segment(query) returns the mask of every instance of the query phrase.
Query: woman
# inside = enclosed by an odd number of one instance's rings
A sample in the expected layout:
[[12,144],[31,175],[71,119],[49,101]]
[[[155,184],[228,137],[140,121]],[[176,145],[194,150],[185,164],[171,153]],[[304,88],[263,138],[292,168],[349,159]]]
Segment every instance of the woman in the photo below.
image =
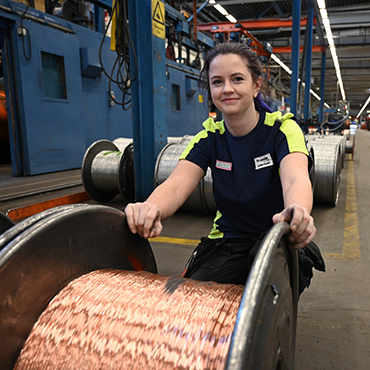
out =
[[169,178],[154,190],[145,203],[128,204],[125,210],[130,230],[146,238],[160,236],[162,229],[162,221],[174,214],[192,192],[210,167],[212,171],[214,197],[218,210],[211,233],[202,241],[193,254],[194,259],[186,276],[200,280],[211,280],[221,283],[244,284],[254,255],[263,236],[273,224],[282,221],[289,222],[291,231],[289,238],[292,249],[300,249],[312,241],[316,232],[313,219],[310,215],[312,204],[312,190],[309,178],[309,156],[302,131],[289,114],[282,117],[280,112],[272,113],[260,97],[262,69],[257,55],[244,44],[234,43],[224,43],[212,50],[205,61],[201,76],[207,81],[207,89],[214,105],[222,112],[224,120],[216,123],[211,117],[202,124],[204,128],[189,144]]

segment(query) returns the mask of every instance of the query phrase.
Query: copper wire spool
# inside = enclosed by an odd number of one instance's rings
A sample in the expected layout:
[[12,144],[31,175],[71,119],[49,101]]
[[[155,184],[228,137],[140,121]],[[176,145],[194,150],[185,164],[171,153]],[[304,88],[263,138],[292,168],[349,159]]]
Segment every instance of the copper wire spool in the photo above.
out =
[[118,270],[99,270],[85,275],[73,281],[60,292],[50,303],[39,318],[26,342],[15,367],[16,370],[31,369],[201,369],[224,369],[227,355],[244,287],[237,285],[202,282],[176,277],[171,277],[145,272],[133,272]]
[[279,222],[269,230],[261,244],[246,282],[245,286],[226,285],[158,275],[153,252],[148,241],[129,232],[124,213],[111,207],[96,205],[75,205],[57,207],[23,221],[3,233],[0,239],[0,368],[5,370],[24,369],[86,369],[105,368],[176,369],[272,370],[293,369],[298,297],[298,263],[296,251],[290,251],[283,237],[289,230],[289,224]]

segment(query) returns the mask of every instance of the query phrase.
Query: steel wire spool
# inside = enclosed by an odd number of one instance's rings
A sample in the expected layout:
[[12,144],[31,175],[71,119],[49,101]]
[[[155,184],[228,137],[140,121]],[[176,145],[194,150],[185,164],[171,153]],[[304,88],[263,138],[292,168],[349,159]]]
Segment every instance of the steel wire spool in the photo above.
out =
[[346,155],[346,137],[341,135],[326,135],[328,136],[324,136],[326,142],[333,141],[331,142],[338,143],[339,145],[340,154],[341,168],[345,167],[344,166]]
[[[108,140],[100,140],[93,143],[87,150],[84,156],[82,167],[82,179],[85,190],[93,199],[99,202],[106,202],[114,198],[117,194],[121,193],[124,198],[129,202],[133,202],[135,198],[134,179],[134,167],[133,144],[128,142],[128,144],[124,149],[117,146]],[[119,144],[122,145],[122,139]]]
[[341,162],[340,146],[338,143],[322,140],[316,140],[312,142],[315,154],[315,170],[314,201],[318,204],[327,204],[331,206],[336,206],[339,198],[339,187],[342,167]]
[[[206,174],[189,197],[181,208],[181,210],[188,212],[196,212],[208,214],[214,214],[216,211],[216,207],[213,195],[213,182],[210,169],[208,169]],[[169,145],[162,150],[157,159],[155,174],[155,184],[158,186],[167,179],[178,162],[180,156],[186,148],[193,136],[185,135],[187,136],[182,137],[180,141],[169,143]]]
[[[60,210],[33,223],[0,251],[0,354],[2,369],[24,369],[89,369],[94,368],[173,369],[176,362],[179,368],[190,369],[205,368],[233,370],[240,369],[254,370],[293,369],[298,291],[298,273],[297,252],[290,251],[283,237],[289,230],[287,223],[277,223],[267,234],[256,257],[245,287],[228,284],[217,284],[155,274],[156,266],[149,242],[129,232],[123,212],[104,206],[90,206],[71,210]],[[126,270],[147,271],[133,272]]]
[[[170,175],[178,162],[179,158],[193,137],[186,135],[178,141],[168,143],[158,155],[155,166],[155,186],[157,186],[164,182]],[[212,188],[213,184],[210,170],[208,170],[206,174],[185,202],[181,208],[182,211],[191,212],[196,212],[208,214],[214,214],[216,211],[216,206],[214,201]]]
[[351,159],[352,158],[353,160],[355,148],[355,135],[353,134],[348,136],[350,137],[346,140],[345,145],[345,153],[348,153],[352,155]]

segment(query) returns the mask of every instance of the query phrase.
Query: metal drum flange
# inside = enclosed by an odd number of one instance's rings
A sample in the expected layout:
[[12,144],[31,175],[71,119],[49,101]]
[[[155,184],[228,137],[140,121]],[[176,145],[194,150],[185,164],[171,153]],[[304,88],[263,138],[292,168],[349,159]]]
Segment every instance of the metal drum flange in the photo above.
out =
[[[83,159],[81,172],[83,185],[86,191],[90,196],[93,199],[99,202],[106,202],[114,198],[119,193],[118,184],[113,183],[113,189],[110,180],[106,178],[104,173],[100,174],[98,169],[94,165],[94,161],[96,161],[98,155],[104,152],[114,152],[119,153],[120,151],[118,147],[109,140],[98,140],[89,147],[86,152]],[[113,175],[118,176],[118,168]],[[104,183],[103,186],[99,186],[99,181]],[[108,186],[104,186],[104,184],[108,184]]]
[[12,240],[18,235],[31,226],[37,222],[41,220],[54,215],[59,212],[63,211],[72,210],[76,208],[85,207],[89,206],[86,204],[72,204],[70,205],[66,205],[52,208],[36,214],[16,224],[13,223],[13,226],[7,230],[2,234],[0,234],[0,250],[8,244]]
[[228,356],[225,370],[272,370],[293,369],[296,333],[298,290],[298,262],[297,251],[291,251],[287,246],[287,242],[281,237],[289,231],[289,225],[285,223],[278,223],[267,234],[261,245],[248,278],[236,322]]
[[156,273],[157,269],[155,259],[149,242],[137,235],[132,234],[128,229],[124,213],[114,208],[101,205],[90,205],[86,207],[80,207],[60,209],[52,216],[42,217],[12,239],[0,252],[0,347],[1,369],[12,369],[23,346],[34,324],[49,301],[65,286],[71,281],[78,277],[95,270],[109,268],[128,270],[144,270]]
[[134,164],[134,150],[133,143],[129,143],[126,147],[123,152],[122,160],[120,164],[118,178],[119,176],[119,189],[122,195],[128,203],[135,201],[135,184],[134,177],[135,179]]

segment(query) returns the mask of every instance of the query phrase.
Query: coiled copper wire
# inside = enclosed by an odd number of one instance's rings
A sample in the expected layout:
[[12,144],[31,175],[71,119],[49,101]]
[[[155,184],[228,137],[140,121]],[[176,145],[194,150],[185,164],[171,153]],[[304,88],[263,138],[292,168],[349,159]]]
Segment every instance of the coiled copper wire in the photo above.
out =
[[145,272],[137,272],[114,270],[99,270],[80,277],[73,281],[57,294],[43,312],[34,326],[22,350],[15,367],[16,370],[31,369],[153,369],[157,370],[172,369],[220,369],[224,368],[234,326],[244,287],[239,285],[219,284],[208,282],[199,282],[179,277],[171,277]]

